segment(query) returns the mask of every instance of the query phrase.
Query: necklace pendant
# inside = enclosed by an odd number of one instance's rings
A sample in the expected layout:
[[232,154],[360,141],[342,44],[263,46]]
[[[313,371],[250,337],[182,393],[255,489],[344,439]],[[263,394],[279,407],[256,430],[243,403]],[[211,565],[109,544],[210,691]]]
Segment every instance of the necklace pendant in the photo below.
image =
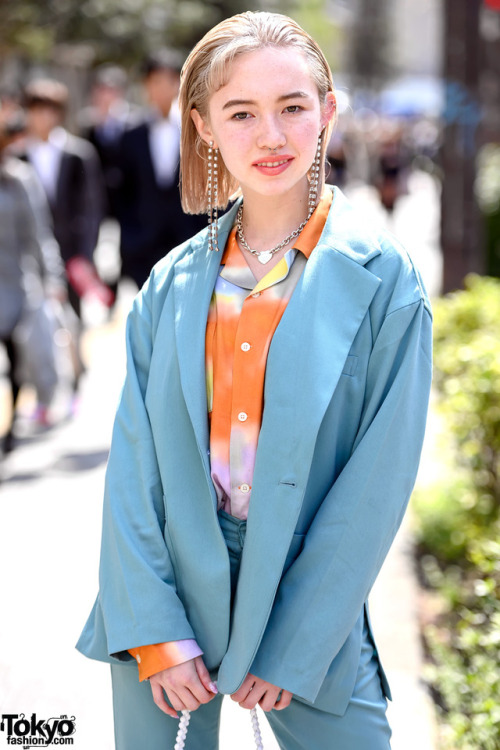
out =
[[262,264],[266,264],[270,261],[273,256],[273,253],[269,251],[263,251],[259,253],[258,252],[257,257],[258,261]]

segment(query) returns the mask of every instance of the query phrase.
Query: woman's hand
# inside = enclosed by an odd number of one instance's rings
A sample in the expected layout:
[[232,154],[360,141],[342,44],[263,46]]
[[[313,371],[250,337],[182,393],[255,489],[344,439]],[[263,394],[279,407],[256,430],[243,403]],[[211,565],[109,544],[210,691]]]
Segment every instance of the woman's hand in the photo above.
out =
[[[178,718],[177,711],[186,710],[196,710],[201,704],[205,704],[214,698],[217,693],[217,686],[211,681],[210,676],[201,656],[195,658],[157,673],[149,678],[154,701],[159,708],[171,717]],[[164,690],[173,707],[172,709],[165,699]]]
[[253,709],[258,703],[264,711],[268,712],[273,709],[277,710],[281,710],[289,706],[293,696],[291,692],[282,689],[249,673],[238,691],[231,695],[232,700],[238,702],[241,707],[248,709]]

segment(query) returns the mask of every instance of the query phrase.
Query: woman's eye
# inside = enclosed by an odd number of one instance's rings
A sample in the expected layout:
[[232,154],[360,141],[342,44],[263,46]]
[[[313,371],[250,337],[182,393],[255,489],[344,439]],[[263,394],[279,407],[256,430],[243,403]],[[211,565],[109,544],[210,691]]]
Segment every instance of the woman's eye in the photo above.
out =
[[232,119],[239,120],[244,120],[251,116],[249,115],[251,114],[244,112],[236,112],[232,117]]
[[295,114],[296,113],[303,109],[302,108],[302,107],[298,105],[288,105],[290,106],[286,107],[284,111],[287,113]]

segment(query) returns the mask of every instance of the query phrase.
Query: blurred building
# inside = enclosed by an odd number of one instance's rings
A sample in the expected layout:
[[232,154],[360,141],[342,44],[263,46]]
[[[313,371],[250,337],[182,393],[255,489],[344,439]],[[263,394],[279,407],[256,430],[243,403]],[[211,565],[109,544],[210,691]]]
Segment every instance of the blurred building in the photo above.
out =
[[434,76],[441,77],[443,42],[443,26],[444,22],[442,0],[391,0],[389,16],[391,27],[391,46],[394,56],[395,64],[400,74],[407,75]]
[[342,76],[351,80],[351,85],[370,85],[379,90],[402,76],[440,78],[443,52],[443,0],[390,0],[331,0],[327,5],[327,13],[343,29],[341,49],[339,55],[339,65]]

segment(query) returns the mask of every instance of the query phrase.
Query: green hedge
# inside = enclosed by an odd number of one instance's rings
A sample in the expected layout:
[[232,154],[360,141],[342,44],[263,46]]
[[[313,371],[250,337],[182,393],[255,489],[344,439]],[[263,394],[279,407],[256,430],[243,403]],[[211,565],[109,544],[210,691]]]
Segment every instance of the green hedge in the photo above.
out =
[[452,447],[452,460],[437,486],[416,493],[415,503],[421,572],[428,587],[439,595],[440,613],[424,633],[431,660],[429,677],[437,698],[445,729],[443,743],[448,748],[470,750],[498,750],[500,746],[500,280],[470,276],[464,289],[435,302],[434,357],[438,413],[443,421],[445,434]]

